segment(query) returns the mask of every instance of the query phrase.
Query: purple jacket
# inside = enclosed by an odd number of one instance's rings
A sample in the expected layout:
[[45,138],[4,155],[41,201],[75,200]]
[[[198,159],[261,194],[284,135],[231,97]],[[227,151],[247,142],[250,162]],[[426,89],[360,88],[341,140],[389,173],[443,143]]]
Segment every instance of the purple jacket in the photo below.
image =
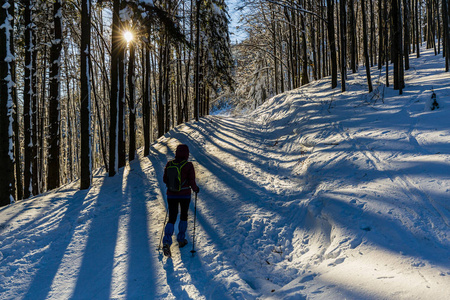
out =
[[[192,162],[187,162],[181,169],[181,182],[183,182],[182,188],[191,187],[187,189],[183,189],[178,192],[169,191],[167,188],[167,194],[168,198],[190,198],[191,194],[191,189],[196,193],[199,189],[195,180],[195,171]],[[189,149],[187,145],[182,144],[177,147],[174,163],[178,163],[189,158]],[[163,180],[167,185],[167,169],[169,162],[165,166]]]

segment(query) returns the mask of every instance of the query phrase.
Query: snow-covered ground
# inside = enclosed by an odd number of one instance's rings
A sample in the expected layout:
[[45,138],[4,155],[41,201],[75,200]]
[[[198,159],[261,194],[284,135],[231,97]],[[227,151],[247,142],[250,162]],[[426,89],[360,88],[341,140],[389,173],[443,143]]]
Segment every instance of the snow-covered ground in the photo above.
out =
[[[235,117],[212,116],[177,127],[153,145],[150,156],[138,158],[112,178],[99,170],[89,191],[78,191],[76,182],[51,192],[0,209],[0,299],[352,299],[450,299],[450,74],[443,72],[443,58],[424,50],[420,59],[411,58],[412,69],[406,72],[406,88],[401,96],[390,88],[383,88],[384,76],[374,67],[372,74],[376,92],[368,95],[364,69],[354,75],[349,74],[347,92],[329,89],[330,81],[326,79],[275,97],[247,116]],[[197,206],[195,257],[191,255],[194,204],[192,200],[189,224],[189,246],[179,250],[176,244],[172,245],[173,259],[167,259],[157,250],[165,217],[164,186],[162,182],[162,169],[179,143],[189,144],[200,187]],[[433,88],[441,108],[432,111],[428,109]]]

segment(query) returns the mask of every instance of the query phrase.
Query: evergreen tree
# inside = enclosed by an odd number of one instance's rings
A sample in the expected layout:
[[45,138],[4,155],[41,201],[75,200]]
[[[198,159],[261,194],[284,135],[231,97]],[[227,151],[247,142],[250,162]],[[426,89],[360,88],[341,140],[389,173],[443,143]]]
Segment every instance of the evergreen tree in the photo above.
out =
[[204,28],[207,41],[208,53],[207,61],[208,79],[209,83],[214,87],[218,85],[231,87],[233,84],[232,72],[233,62],[233,56],[231,52],[231,46],[228,28],[229,22],[227,7],[224,0],[205,1],[206,27]]

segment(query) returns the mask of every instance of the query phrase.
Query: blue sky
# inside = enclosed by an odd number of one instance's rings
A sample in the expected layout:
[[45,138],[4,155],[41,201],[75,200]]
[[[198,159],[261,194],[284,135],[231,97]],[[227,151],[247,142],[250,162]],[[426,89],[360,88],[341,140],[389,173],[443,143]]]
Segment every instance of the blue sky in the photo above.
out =
[[243,33],[239,31],[236,27],[239,25],[239,21],[241,13],[240,11],[236,11],[236,8],[240,0],[226,0],[226,2],[228,6],[228,11],[231,18],[230,31],[230,38],[233,44],[234,42],[235,44],[236,40],[240,40],[243,39]]

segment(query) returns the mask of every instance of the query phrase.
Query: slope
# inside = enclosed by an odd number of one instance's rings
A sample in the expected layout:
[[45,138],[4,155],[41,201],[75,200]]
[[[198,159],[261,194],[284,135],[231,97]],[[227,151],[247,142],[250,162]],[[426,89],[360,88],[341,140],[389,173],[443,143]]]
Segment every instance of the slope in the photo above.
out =
[[[275,97],[256,110],[240,117],[206,117],[197,122],[180,125],[155,143],[148,158],[140,156],[112,179],[99,170],[89,191],[79,191],[75,182],[57,190],[0,209],[0,299],[288,299],[445,299],[450,293],[450,202],[450,136],[448,118],[450,76],[436,67],[443,65],[442,59],[425,50],[422,57],[412,61],[416,67],[407,73],[407,88],[402,95],[382,85],[383,75],[374,71],[375,93],[368,95],[365,91],[364,71],[349,76],[347,93],[329,89],[327,79]],[[197,203],[196,234],[196,256],[190,254],[192,243],[180,250],[173,244],[173,259],[167,260],[157,250],[165,217],[164,187],[161,171],[179,143],[189,144],[201,191]],[[433,88],[441,108],[432,111],[428,108]],[[192,233],[194,202],[188,228]]]

